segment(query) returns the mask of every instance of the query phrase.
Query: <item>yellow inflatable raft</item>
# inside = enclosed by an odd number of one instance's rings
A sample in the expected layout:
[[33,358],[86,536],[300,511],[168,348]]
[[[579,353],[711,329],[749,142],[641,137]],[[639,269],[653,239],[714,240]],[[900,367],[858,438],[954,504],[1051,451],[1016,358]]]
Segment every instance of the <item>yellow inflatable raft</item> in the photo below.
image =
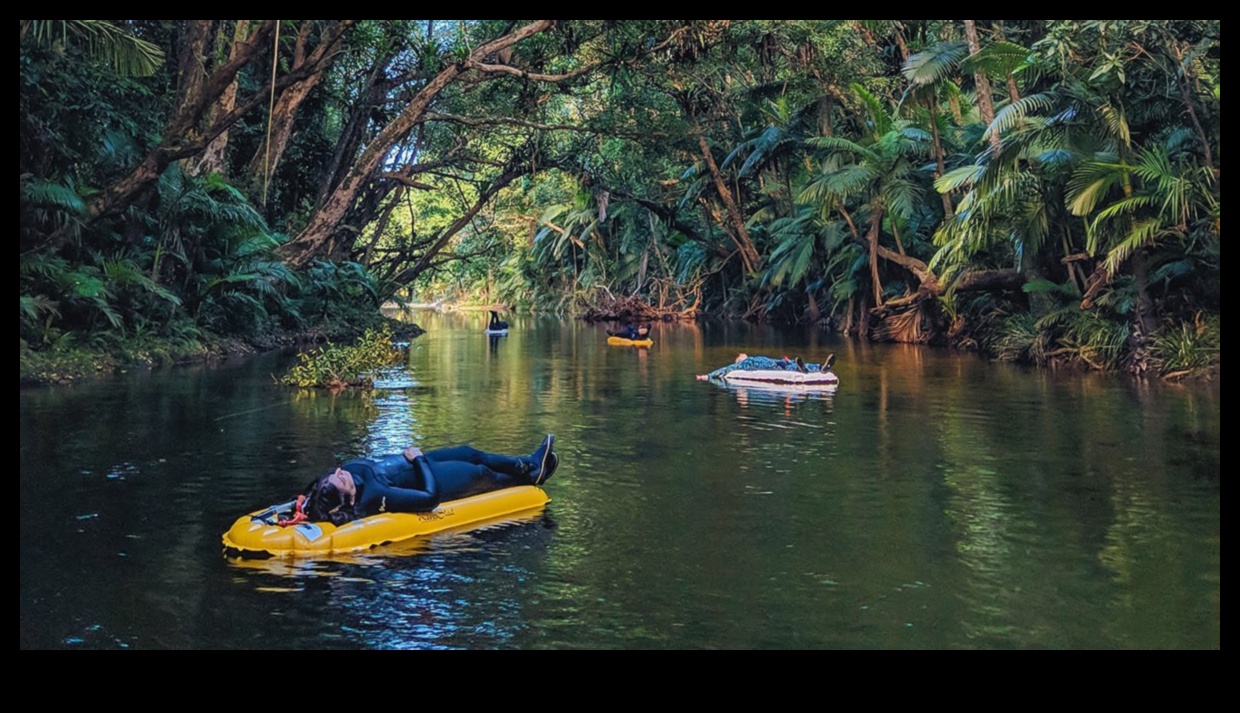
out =
[[614,346],[625,346],[648,347],[653,345],[653,340],[648,338],[639,340],[632,340],[627,338],[615,336],[608,336],[608,344]]
[[445,531],[492,524],[517,515],[527,515],[551,501],[544,490],[532,485],[522,485],[442,503],[432,511],[409,513],[382,513],[352,521],[338,527],[329,522],[304,522],[283,527],[276,523],[293,515],[294,500],[240,517],[222,537],[226,556],[253,557],[316,555],[355,552]]

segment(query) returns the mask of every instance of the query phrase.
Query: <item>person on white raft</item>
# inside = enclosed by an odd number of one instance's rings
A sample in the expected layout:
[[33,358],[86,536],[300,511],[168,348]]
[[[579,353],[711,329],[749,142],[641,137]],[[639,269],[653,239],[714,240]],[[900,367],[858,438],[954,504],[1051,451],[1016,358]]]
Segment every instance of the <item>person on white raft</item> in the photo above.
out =
[[742,352],[736,358],[733,363],[715,370],[707,374],[695,376],[699,381],[718,380],[722,379],[728,374],[736,370],[753,371],[787,371],[808,374],[829,372],[835,360],[835,354],[830,354],[822,364],[807,364],[799,357],[792,359],[785,356],[779,359],[762,356],[750,356]]

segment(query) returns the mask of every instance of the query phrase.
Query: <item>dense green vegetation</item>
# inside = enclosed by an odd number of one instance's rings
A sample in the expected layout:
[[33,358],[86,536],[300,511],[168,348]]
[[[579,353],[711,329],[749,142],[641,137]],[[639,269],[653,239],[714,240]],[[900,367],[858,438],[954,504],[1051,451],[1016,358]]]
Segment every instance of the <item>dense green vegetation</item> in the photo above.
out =
[[203,21],[20,21],[20,333],[23,377],[139,354],[156,359],[202,354],[229,338],[268,345],[287,334],[356,335],[376,323],[384,300],[452,300],[596,316],[633,301],[670,318],[708,315],[815,324],[861,339],[948,344],[999,359],[1173,376],[1209,373],[1220,361],[1220,20],[613,21],[485,20]]
[[329,343],[299,354],[297,363],[279,378],[280,383],[303,388],[317,387],[337,391],[351,387],[373,389],[375,372],[380,369],[400,363],[404,356],[404,350],[396,346],[394,330],[387,324],[369,329],[349,345]]

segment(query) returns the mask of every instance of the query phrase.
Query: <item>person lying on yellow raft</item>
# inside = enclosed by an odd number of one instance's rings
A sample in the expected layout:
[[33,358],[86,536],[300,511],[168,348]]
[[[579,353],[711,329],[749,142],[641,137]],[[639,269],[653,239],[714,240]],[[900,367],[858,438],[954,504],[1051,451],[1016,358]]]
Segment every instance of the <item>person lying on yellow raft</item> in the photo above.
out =
[[484,452],[467,444],[425,451],[411,445],[401,453],[349,460],[311,482],[297,499],[292,517],[279,523],[282,527],[303,522],[330,522],[338,526],[354,520],[384,512],[421,512],[434,510],[441,503],[519,485],[543,485],[556,470],[560,459],[553,451],[554,436],[549,434],[529,456],[513,456]]
[[549,434],[530,455],[517,456],[488,453],[467,445],[425,451],[412,445],[400,453],[348,460],[312,481],[296,499],[239,517],[221,537],[226,556],[247,558],[302,555],[315,556],[360,551],[453,529],[478,526],[535,511],[550,501],[542,487],[555,472],[560,460],[553,450],[554,437]]

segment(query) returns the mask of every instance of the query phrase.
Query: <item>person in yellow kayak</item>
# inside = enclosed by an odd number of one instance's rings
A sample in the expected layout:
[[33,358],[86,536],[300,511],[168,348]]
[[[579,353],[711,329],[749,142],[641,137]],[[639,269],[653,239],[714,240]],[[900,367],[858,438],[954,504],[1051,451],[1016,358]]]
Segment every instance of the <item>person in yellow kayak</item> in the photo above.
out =
[[625,327],[618,331],[607,331],[608,335],[636,341],[645,340],[649,338],[651,326],[647,323],[636,327],[631,321],[626,323]]
[[559,460],[553,451],[554,435],[548,435],[529,456],[516,456],[488,453],[468,445],[462,445],[425,451],[411,445],[401,453],[349,460],[311,482],[296,502],[293,520],[282,524],[329,521],[337,525],[382,512],[419,512],[433,510],[442,502],[520,485],[543,485],[557,469]]

